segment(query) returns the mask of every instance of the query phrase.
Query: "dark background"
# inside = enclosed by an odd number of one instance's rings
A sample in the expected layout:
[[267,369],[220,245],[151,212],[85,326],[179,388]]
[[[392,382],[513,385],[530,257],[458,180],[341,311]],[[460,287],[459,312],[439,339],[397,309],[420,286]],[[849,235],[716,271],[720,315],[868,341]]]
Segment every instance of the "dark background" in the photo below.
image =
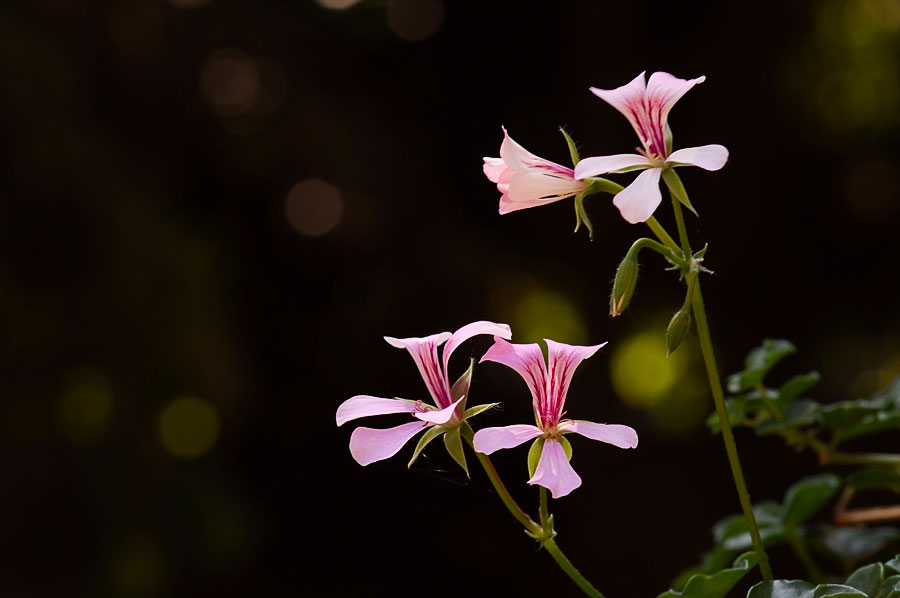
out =
[[[900,222],[900,6],[893,0],[831,0],[693,5],[649,2],[455,2],[436,0],[362,1],[342,10],[311,2],[13,0],[0,6],[0,564],[0,591],[4,596],[451,595],[575,594],[574,588],[507,515],[479,470],[468,484],[437,444],[408,472],[409,445],[397,458],[361,468],[346,449],[353,424],[335,428],[334,409],[353,394],[428,398],[410,357],[384,343],[381,336],[425,336],[483,318],[512,324],[518,342],[541,338],[611,345],[580,367],[568,401],[572,417],[632,425],[642,438],[636,451],[575,440],[575,463],[585,485],[555,505],[560,546],[611,597],[653,597],[710,545],[709,526],[738,509],[721,443],[701,425],[711,406],[693,341],[659,366],[665,323],[680,303],[682,290],[654,255],[645,257],[640,286],[627,316],[607,317],[609,282],[628,245],[648,230],[625,223],[605,195],[587,200],[597,235],[574,234],[571,201],[499,217],[496,190],[481,174],[481,157],[498,155],[502,124],[532,152],[565,164],[569,155],[556,127],[566,125],[586,156],[629,152],[637,141],[625,119],[586,90],[622,86],[642,70],[708,77],[671,112],[676,148],[721,142],[732,154],[722,172],[681,171],[701,218],[687,218],[695,247],[709,243],[705,292],[723,373],[740,369],[745,352],[766,337],[789,337],[800,347],[774,378],[818,368],[825,381],[813,394],[822,401],[868,396],[900,372],[900,334],[897,233]],[[812,457],[738,431],[752,497],[778,499],[794,478],[817,467]],[[501,400],[505,408],[479,417],[481,426],[530,421],[526,388],[513,372],[489,364],[476,369],[470,404]],[[538,494],[525,485],[525,448],[500,453],[495,460],[516,497],[532,511]],[[455,376],[490,344],[482,337],[464,345],[451,364]],[[630,379],[669,380],[651,399],[629,398]],[[776,575],[799,575],[789,557],[775,555]],[[611,386],[615,368],[640,373]],[[666,201],[656,216],[674,233]],[[363,422],[377,427],[405,421],[386,417]]]

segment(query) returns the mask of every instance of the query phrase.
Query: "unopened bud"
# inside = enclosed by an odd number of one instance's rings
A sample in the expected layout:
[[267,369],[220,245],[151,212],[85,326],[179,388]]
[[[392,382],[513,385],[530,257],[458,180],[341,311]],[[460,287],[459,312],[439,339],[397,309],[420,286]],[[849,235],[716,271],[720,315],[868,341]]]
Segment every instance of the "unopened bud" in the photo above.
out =
[[688,335],[691,325],[690,304],[686,303],[679,311],[674,314],[668,326],[666,338],[667,346],[667,356],[673,353]]
[[637,282],[639,265],[638,266],[637,251],[631,251],[628,252],[618,267],[614,281],[612,293],[610,301],[610,315],[614,317],[620,315],[628,306],[635,290]]

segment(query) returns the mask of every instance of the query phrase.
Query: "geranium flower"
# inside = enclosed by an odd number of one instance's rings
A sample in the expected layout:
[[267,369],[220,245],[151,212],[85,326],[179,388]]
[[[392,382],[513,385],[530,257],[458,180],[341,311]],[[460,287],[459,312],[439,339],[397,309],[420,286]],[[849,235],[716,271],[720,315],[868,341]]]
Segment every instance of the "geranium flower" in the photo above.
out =
[[712,171],[720,169],[728,159],[728,151],[724,146],[715,144],[683,149],[671,152],[671,134],[667,121],[668,114],[675,103],[693,86],[704,81],[706,77],[684,80],[663,72],[652,73],[646,85],[643,72],[627,85],[611,90],[591,88],[592,92],[625,115],[640,138],[643,148],[637,148],[638,154],[620,154],[582,159],[575,167],[575,179],[582,180],[602,174],[638,170],[644,170],[629,186],[614,197],[613,203],[629,223],[645,222],[651,216],[661,201],[659,178],[667,168],[691,165]]
[[485,157],[483,170],[488,179],[497,184],[497,188],[502,194],[499,205],[499,213],[504,214],[527,208],[544,205],[581,193],[588,183],[574,178],[574,170],[534,155],[513,140],[503,127],[504,139],[500,148],[500,158]]
[[542,444],[538,463],[528,483],[542,486],[550,490],[554,498],[563,497],[581,485],[581,479],[569,463],[568,442],[563,435],[574,433],[622,448],[635,448],[638,443],[637,432],[628,426],[612,424],[602,424],[579,420],[563,419],[566,396],[574,371],[579,364],[606,344],[591,346],[572,346],[545,339],[548,349],[547,365],[538,344],[513,344],[495,336],[495,343],[480,360],[492,361],[506,365],[523,377],[532,394],[536,426],[522,424],[481,429],[475,434],[473,443],[476,451],[489,455],[497,450],[514,447],[533,439]]
[[[511,338],[510,326],[486,321],[479,321],[464,326],[453,333],[445,332],[422,338],[399,339],[391,337],[384,337],[387,342],[395,347],[408,350],[416,364],[431,395],[433,404],[396,398],[384,398],[366,395],[357,395],[343,402],[337,409],[336,422],[338,426],[355,419],[367,416],[400,413],[409,413],[415,421],[387,429],[357,428],[352,433],[349,446],[352,457],[362,466],[393,456],[413,437],[429,428],[433,428],[425,443],[446,432],[455,430],[455,443],[459,448],[458,456],[448,443],[448,449],[458,462],[462,458],[458,427],[466,417],[466,397],[469,391],[472,371],[472,366],[450,387],[448,370],[449,358],[462,342],[476,335],[489,334],[504,338]],[[438,346],[445,343],[441,360],[438,356]],[[476,406],[469,410],[469,417],[480,411]],[[419,450],[425,446],[420,443]]]

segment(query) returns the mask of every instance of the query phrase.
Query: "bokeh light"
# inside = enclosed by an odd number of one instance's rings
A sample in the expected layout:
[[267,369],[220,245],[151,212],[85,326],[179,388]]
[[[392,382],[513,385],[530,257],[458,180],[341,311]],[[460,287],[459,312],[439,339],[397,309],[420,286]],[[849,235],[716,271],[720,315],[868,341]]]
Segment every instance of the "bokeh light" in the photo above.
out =
[[583,317],[573,304],[571,300],[561,293],[541,288],[535,288],[524,293],[514,308],[512,320],[512,326],[520,342],[535,342],[545,338],[572,344],[587,344],[590,340],[587,336],[586,324]]
[[193,9],[201,7],[209,3],[211,0],[168,0],[169,4],[179,8],[189,9]]
[[421,41],[432,36],[439,30],[443,20],[444,8],[440,0],[389,0],[386,9],[387,22],[390,28],[398,37],[410,41]]
[[207,453],[215,444],[219,434],[220,425],[218,413],[207,401],[194,397],[183,397],[172,401],[164,410],[159,420],[159,438],[164,448],[173,455],[184,458],[195,458]]
[[349,8],[359,3],[361,0],[315,0],[322,7],[334,10],[344,10]]
[[324,235],[333,229],[339,224],[343,211],[343,203],[340,192],[335,186],[321,179],[313,178],[298,182],[288,194],[285,203],[286,216],[290,224],[303,235],[315,237]]
[[254,106],[261,94],[261,81],[259,68],[254,60],[239,50],[226,49],[215,52],[203,66],[200,79],[200,86],[205,98],[217,112],[225,116],[234,116],[245,112]]
[[84,369],[71,373],[55,408],[55,418],[58,431],[68,440],[75,445],[89,445],[98,442],[102,437],[108,425],[112,409],[112,394],[107,380],[100,372]]
[[111,561],[110,580],[115,595],[126,596],[151,596],[158,595],[164,580],[164,556],[161,548],[156,540],[146,532],[136,532],[129,533],[120,543]]

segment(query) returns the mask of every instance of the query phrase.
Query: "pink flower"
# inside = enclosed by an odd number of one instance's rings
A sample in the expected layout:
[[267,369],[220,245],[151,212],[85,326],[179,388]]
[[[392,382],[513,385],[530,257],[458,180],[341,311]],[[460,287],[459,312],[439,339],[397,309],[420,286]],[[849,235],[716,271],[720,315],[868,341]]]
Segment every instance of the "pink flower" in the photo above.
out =
[[[391,346],[408,350],[416,364],[432,397],[433,404],[396,398],[384,398],[366,395],[357,395],[343,402],[337,409],[336,422],[338,426],[357,418],[381,414],[409,413],[415,421],[386,429],[356,428],[351,435],[350,450],[352,457],[363,466],[393,456],[413,437],[427,428],[435,426],[443,426],[442,432],[458,427],[464,419],[466,398],[471,378],[471,368],[451,387],[449,382],[448,369],[449,359],[454,350],[465,340],[480,334],[492,334],[496,337],[510,338],[511,333],[508,325],[484,321],[479,321],[464,326],[453,333],[445,332],[422,338],[412,338],[400,339],[384,337]],[[442,361],[438,357],[438,347],[444,342]]]
[[659,180],[664,171],[671,167],[690,165],[713,171],[722,168],[728,157],[728,151],[723,145],[708,145],[683,149],[670,153],[671,135],[667,122],[669,112],[675,103],[693,86],[704,81],[706,77],[684,80],[663,72],[656,72],[650,76],[649,82],[645,85],[643,72],[628,84],[613,90],[590,88],[592,92],[625,115],[640,138],[643,148],[638,150],[639,154],[623,154],[586,158],[575,166],[575,179],[580,180],[606,173],[644,170],[628,187],[616,195],[613,202],[629,223],[644,222],[651,216],[661,201]]
[[575,369],[581,361],[591,356],[607,343],[594,346],[572,346],[545,339],[548,349],[547,365],[538,344],[512,344],[495,335],[495,342],[480,361],[492,361],[509,366],[522,376],[531,391],[537,426],[524,424],[481,429],[474,435],[475,450],[488,455],[499,449],[512,448],[532,439],[543,439],[543,444],[538,464],[528,483],[541,485],[549,489],[554,498],[563,497],[581,485],[581,479],[572,467],[566,454],[568,442],[562,436],[566,434],[575,433],[622,448],[635,448],[638,443],[637,433],[631,428],[623,425],[601,424],[579,420],[563,419],[567,391]]
[[511,138],[503,127],[504,139],[500,148],[500,158],[485,157],[483,170],[488,179],[497,184],[498,189],[502,194],[499,206],[499,213],[503,214],[527,208],[544,205],[581,193],[585,189],[586,183],[575,179],[573,169],[555,163],[537,156],[529,152]]

